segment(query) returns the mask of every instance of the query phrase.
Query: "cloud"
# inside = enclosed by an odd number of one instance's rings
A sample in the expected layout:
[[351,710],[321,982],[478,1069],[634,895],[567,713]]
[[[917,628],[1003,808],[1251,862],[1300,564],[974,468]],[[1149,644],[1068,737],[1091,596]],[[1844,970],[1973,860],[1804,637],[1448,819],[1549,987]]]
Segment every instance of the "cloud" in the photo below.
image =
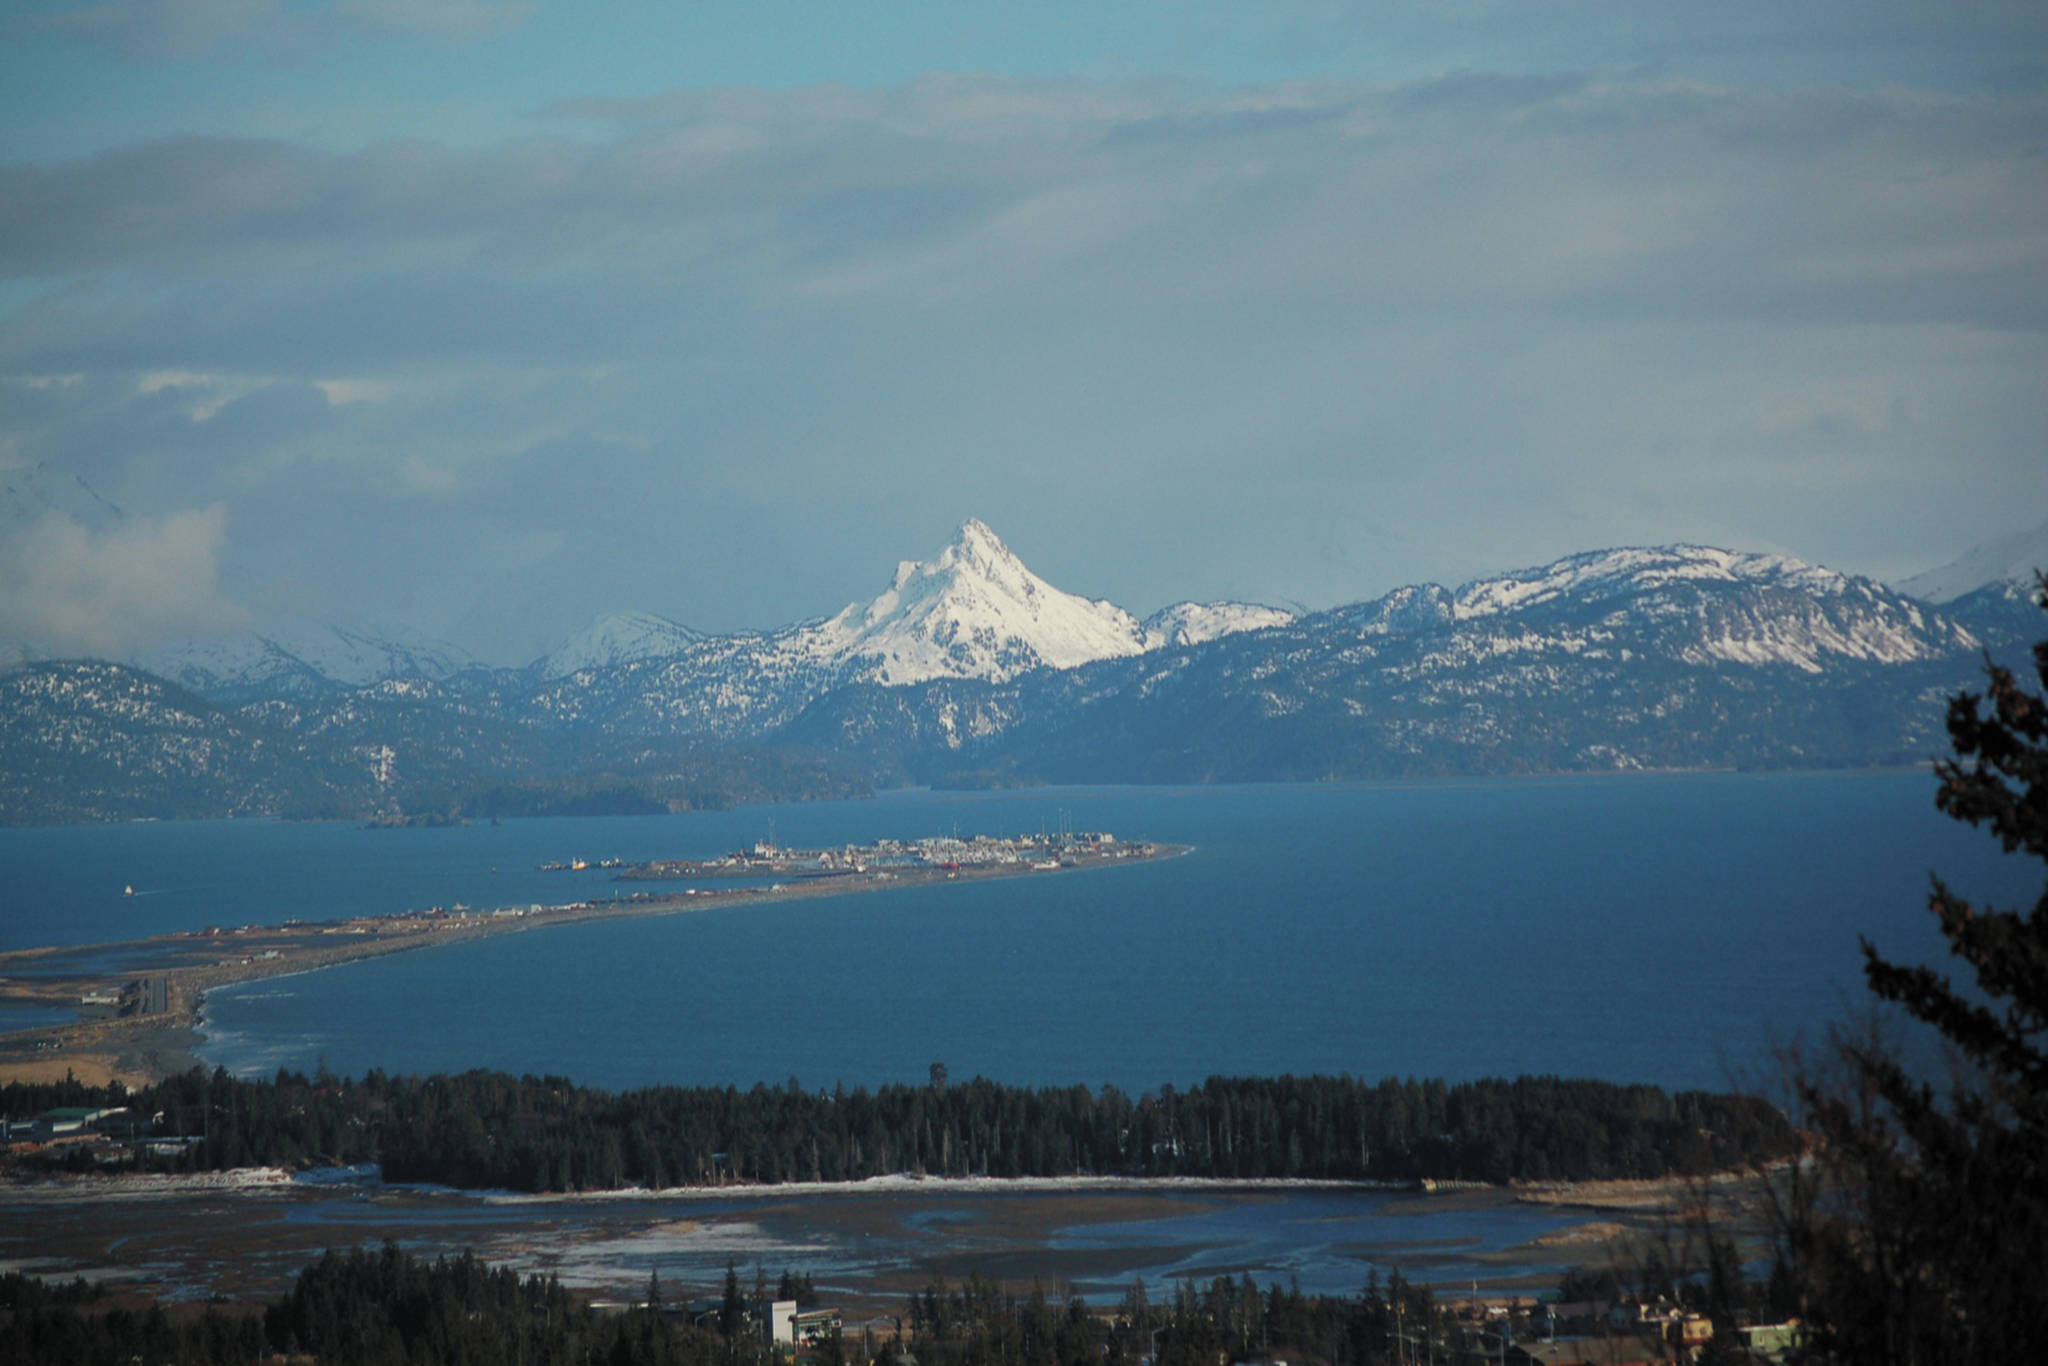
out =
[[[270,584],[451,634],[488,656],[523,658],[635,587],[644,606],[711,628],[768,625],[836,608],[897,559],[935,546],[964,515],[988,516],[1056,582],[1146,608],[1184,596],[1343,601],[1420,577],[1453,577],[1611,542],[1706,538],[1871,567],[1915,569],[1963,550],[1985,500],[2048,515],[2038,459],[2048,332],[2048,179],[2039,174],[2048,102],[1897,92],[1735,90],[1687,81],[1460,77],[1411,85],[1301,84],[1215,91],[1132,83],[935,78],[892,89],[712,90],[575,105],[587,135],[463,149],[410,141],[339,153],[282,141],[180,138],[0,172],[0,277],[10,279],[0,375],[83,377],[15,394],[0,411],[0,455],[86,473],[112,500],[149,514],[218,501],[232,510],[219,553],[236,598],[254,604]],[[503,583],[478,568],[514,544],[564,547]]]
[[246,623],[246,614],[219,593],[218,559],[227,527],[227,509],[216,506],[127,521],[95,531],[61,510],[44,513],[0,548],[0,641],[13,642],[47,656],[118,656],[171,639],[229,630]]
[[[0,272],[15,279],[132,273],[150,327],[199,297],[223,326],[245,331],[275,309],[317,308],[346,322],[366,302],[402,333],[426,316],[441,345],[461,345],[461,320],[531,304],[564,317],[563,345],[582,336],[576,295],[612,308],[625,296],[724,293],[748,303],[851,294],[974,302],[1023,286],[1162,303],[1318,295],[1375,307],[1579,308],[1644,315],[1827,317],[2039,328],[2048,322],[2048,272],[2038,272],[2048,197],[2038,146],[2048,104],[1863,94],[1772,95],[1680,85],[1617,86],[1455,79],[1412,88],[1288,87],[1199,98],[1115,86],[1075,99],[1067,85],[949,79],[886,92],[708,93],[603,107],[623,130],[597,142],[532,142],[466,152],[407,142],[340,155],[282,143],[182,137],[62,164],[0,168]],[[497,318],[476,340],[527,341]],[[66,321],[90,322],[83,299],[60,310]]]

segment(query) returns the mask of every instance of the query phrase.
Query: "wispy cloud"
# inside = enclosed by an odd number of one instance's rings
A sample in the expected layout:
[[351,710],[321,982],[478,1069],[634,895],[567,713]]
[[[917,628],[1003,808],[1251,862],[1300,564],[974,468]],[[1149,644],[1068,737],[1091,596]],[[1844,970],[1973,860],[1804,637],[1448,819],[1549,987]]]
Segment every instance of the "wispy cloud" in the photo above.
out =
[[1865,94],[1783,96],[1679,86],[1496,85],[1460,80],[1390,91],[1303,88],[1201,100],[1114,89],[1077,102],[1062,88],[951,80],[890,93],[709,94],[607,108],[629,126],[609,141],[524,143],[475,152],[393,143],[342,156],[284,143],[190,138],[134,146],[66,165],[0,168],[0,272],[16,277],[122,272],[172,283],[231,275],[244,298],[301,279],[309,261],[351,289],[404,274],[442,291],[487,284],[499,265],[594,272],[582,285],[643,287],[651,269],[717,278],[756,298],[843,289],[993,297],[1033,274],[1070,289],[1216,298],[1305,291],[1391,306],[1460,302],[1491,308],[1576,306],[1659,314],[1808,316],[2040,326],[2048,279],[2023,270],[2041,258],[2048,180],[2037,173],[2048,105]]

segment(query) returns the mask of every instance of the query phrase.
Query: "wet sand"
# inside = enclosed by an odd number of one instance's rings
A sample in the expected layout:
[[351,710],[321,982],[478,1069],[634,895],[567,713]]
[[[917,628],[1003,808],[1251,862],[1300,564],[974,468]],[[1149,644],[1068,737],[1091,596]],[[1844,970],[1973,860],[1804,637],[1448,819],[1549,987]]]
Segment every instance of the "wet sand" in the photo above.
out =
[[0,1186],[0,1264],[60,1277],[81,1274],[176,1299],[273,1297],[325,1249],[394,1242],[427,1256],[464,1251],[604,1297],[632,1297],[654,1271],[677,1295],[715,1295],[728,1262],[750,1278],[756,1265],[772,1281],[784,1267],[811,1273],[828,1301],[862,1312],[902,1313],[904,1296],[940,1277],[955,1284],[972,1274],[1002,1282],[1016,1292],[1082,1293],[1097,1304],[1113,1303],[1140,1272],[1156,1297],[1181,1274],[1204,1284],[1220,1274],[1284,1283],[1298,1270],[1311,1293],[1354,1294],[1374,1265],[1462,1292],[1475,1278],[1497,1295],[1551,1288],[1566,1265],[1602,1265],[1611,1227],[1648,1234],[1633,1217],[1563,1224],[1505,1190],[1410,1198],[1374,1189],[1232,1185],[1000,1189],[977,1183],[918,1183],[915,1189],[816,1188],[779,1194],[772,1188],[537,1197],[365,1184],[315,1184],[270,1172],[196,1178],[83,1179]]
[[171,1299],[271,1297],[283,1292],[299,1269],[331,1247],[380,1244],[387,1238],[426,1256],[465,1250],[527,1272],[558,1275],[574,1289],[602,1295],[631,1295],[655,1268],[676,1292],[715,1294],[728,1260],[749,1275],[757,1263],[771,1280],[785,1267],[811,1271],[837,1302],[901,1313],[902,1297],[940,1277],[955,1282],[977,1273],[1027,1291],[1034,1280],[1052,1289],[1076,1279],[1114,1280],[1177,1249],[1171,1240],[1111,1250],[1054,1248],[1063,1228],[1165,1219],[1259,1198],[1252,1193],[1217,1193],[1190,1201],[1140,1192],[1018,1196],[963,1193],[777,1199],[771,1194],[715,1199],[502,1200],[430,1189],[310,1187],[270,1172],[235,1183],[81,1181],[0,1188],[0,1267],[63,1277],[79,1274]]

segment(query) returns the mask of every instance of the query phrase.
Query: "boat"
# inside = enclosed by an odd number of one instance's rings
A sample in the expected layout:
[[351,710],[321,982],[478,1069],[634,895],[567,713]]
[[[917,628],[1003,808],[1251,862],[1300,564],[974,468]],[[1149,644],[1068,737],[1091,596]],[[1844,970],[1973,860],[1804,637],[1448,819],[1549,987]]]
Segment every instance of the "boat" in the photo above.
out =
[[132,897],[136,894],[132,884],[125,884],[123,896]]

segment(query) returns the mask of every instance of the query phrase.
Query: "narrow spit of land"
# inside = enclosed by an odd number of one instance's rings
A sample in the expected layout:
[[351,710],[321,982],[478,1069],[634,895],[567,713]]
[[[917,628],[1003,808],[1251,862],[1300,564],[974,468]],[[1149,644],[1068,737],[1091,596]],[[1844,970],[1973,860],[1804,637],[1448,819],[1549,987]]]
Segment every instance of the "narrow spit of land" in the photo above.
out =
[[[0,1001],[80,1010],[76,1021],[0,1035],[0,1083],[75,1079],[98,1086],[117,1079],[132,1086],[154,1082],[193,1066],[203,996],[211,989],[421,948],[546,927],[639,916],[664,915],[899,888],[1082,871],[1177,856],[1189,847],[1148,842],[1124,843],[1100,834],[1054,840],[975,838],[880,843],[827,850],[790,850],[764,845],[717,860],[611,864],[621,882],[774,879],[764,884],[635,891],[613,898],[477,910],[461,908],[174,933],[110,944],[43,947],[0,952]],[[582,868],[581,861],[548,867]]]

